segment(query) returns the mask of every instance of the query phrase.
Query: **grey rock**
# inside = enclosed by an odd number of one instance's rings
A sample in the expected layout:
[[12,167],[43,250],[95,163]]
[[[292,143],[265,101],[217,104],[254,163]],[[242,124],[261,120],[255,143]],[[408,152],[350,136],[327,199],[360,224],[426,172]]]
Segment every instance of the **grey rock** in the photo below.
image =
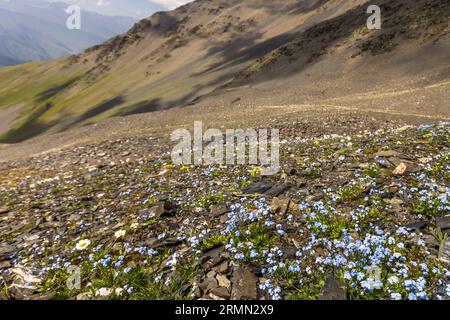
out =
[[[204,250],[203,249],[204,256],[210,258],[214,258],[219,257],[221,253],[225,251],[225,247],[222,245],[218,244]],[[216,264],[216,265],[221,262],[224,260],[220,261]]]
[[333,276],[328,276],[325,282],[324,288],[323,286],[319,300],[347,300],[347,293],[345,289],[346,285],[344,281],[340,280]]
[[287,211],[289,206],[290,200],[290,198],[278,198],[276,197],[272,199],[271,204],[273,211],[281,214],[285,214]]
[[27,299],[33,295],[39,285],[41,284],[42,280],[38,278],[27,273],[25,269],[19,268],[12,268],[6,270],[2,275],[5,283],[8,289],[8,293],[15,299],[22,300]]
[[265,181],[260,181],[256,183],[252,184],[248,187],[244,189],[243,190],[244,193],[249,194],[262,194],[264,193],[273,187],[273,183],[269,181],[267,181],[263,180]]
[[215,275],[218,282],[219,286],[224,287],[228,289],[231,287],[231,281],[225,276],[221,274]]
[[211,289],[209,293],[221,299],[228,299],[230,298],[230,294],[227,288],[223,287],[219,287]]
[[410,230],[419,230],[424,229],[427,225],[428,222],[426,221],[420,221],[412,223],[411,223],[404,226],[406,228]]
[[297,195],[299,195],[301,197],[306,197],[310,195],[310,193],[308,189],[306,188],[302,188],[304,189],[301,189],[297,191]]
[[409,162],[405,165],[407,165],[406,170],[405,172],[408,173],[416,173],[421,171],[422,170],[421,167],[414,163],[410,162]]
[[223,274],[228,272],[228,270],[229,266],[228,261],[224,261],[222,262],[215,267],[215,268],[218,272]]
[[216,279],[212,277],[210,278],[206,278],[198,285],[201,290],[206,293],[208,293],[210,290],[218,287],[218,283]]
[[291,188],[290,187],[288,184],[278,184],[276,185],[275,185],[264,193],[264,194],[269,196],[276,197],[280,195]]
[[231,299],[234,300],[256,300],[258,296],[257,284],[258,278],[251,272],[245,269],[241,268],[237,268],[233,273],[231,279],[232,284],[232,288]]
[[174,212],[173,207],[173,206],[170,202],[166,201],[161,201],[149,209],[149,214],[155,217],[159,218],[161,217],[172,216]]
[[14,246],[4,243],[0,244],[0,258],[5,258],[13,253],[16,249]]
[[222,216],[229,212],[229,209],[225,206],[227,205],[220,204],[218,205],[213,205],[210,207],[210,211],[209,214],[213,217],[217,217]]
[[445,216],[447,217],[438,218],[437,221],[437,228],[438,228],[444,231],[445,230],[449,230],[450,228],[450,216]]
[[446,289],[450,284],[450,278],[446,278],[441,284],[438,284],[434,292],[434,295],[433,300],[441,300],[450,301],[450,296],[448,295],[447,294]]
[[12,265],[10,261],[4,260],[6,261],[0,261],[0,269],[6,269],[12,267]]
[[160,241],[156,243],[152,246],[154,249],[169,248],[177,247],[184,243],[183,242],[183,241],[176,238],[169,238],[162,241]]
[[388,160],[394,167],[398,167],[402,162],[402,160],[398,158],[394,157],[389,158]]
[[392,150],[383,150],[385,151],[380,151],[374,154],[375,157],[381,157],[385,158],[396,157],[400,155],[400,153],[396,151]]
[[439,252],[439,260],[444,262],[446,263],[450,263],[450,238],[447,239],[441,242]]

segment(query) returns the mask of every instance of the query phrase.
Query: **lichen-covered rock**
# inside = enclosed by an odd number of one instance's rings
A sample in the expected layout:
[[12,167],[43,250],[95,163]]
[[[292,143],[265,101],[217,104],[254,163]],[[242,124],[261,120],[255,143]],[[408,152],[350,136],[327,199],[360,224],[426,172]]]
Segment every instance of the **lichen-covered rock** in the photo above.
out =
[[38,286],[42,283],[42,279],[39,278],[32,275],[24,269],[20,268],[11,268],[3,272],[2,275],[3,280],[7,288],[9,295],[14,299],[20,300],[29,299],[35,293]]

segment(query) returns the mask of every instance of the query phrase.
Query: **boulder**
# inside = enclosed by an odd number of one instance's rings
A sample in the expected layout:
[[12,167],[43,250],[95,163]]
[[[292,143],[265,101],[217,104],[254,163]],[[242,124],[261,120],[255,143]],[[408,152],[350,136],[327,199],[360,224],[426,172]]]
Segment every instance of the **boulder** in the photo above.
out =
[[41,284],[42,280],[41,279],[27,273],[27,271],[21,268],[12,268],[6,270],[2,275],[8,290],[8,292],[12,298],[19,300],[23,300],[28,299],[34,294],[37,288]]

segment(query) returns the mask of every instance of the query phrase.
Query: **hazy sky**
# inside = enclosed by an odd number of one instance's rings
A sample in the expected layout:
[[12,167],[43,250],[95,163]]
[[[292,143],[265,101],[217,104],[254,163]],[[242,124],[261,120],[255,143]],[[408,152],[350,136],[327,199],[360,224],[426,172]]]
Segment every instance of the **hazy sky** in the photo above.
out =
[[193,0],[152,0],[154,1],[149,1],[152,2],[157,3],[162,5],[170,9],[173,9],[182,5],[188,2],[190,2]]
[[73,4],[77,4],[83,9],[89,11],[94,11],[101,14],[108,15],[119,15],[132,16],[136,18],[141,18],[146,17],[159,10],[164,10],[173,9],[193,0],[46,0],[50,2],[64,2]]

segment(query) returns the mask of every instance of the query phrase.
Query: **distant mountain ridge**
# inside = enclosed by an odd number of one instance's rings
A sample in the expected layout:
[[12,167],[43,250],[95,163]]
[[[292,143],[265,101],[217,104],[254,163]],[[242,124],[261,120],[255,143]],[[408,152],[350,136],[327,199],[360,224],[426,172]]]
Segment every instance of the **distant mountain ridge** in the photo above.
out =
[[[59,2],[61,1],[70,4],[76,4],[81,5],[82,9],[87,11],[96,12],[102,15],[113,16],[127,16],[139,19],[145,18],[155,12],[167,10],[167,6],[163,6],[157,1],[151,0],[111,0],[103,1],[103,5],[99,6],[99,1],[90,0],[86,1],[74,0],[47,0],[50,2]],[[166,3],[178,3],[178,1],[169,1]],[[158,1],[163,3],[165,0]]]
[[132,26],[135,20],[129,17],[115,17],[103,16],[95,13],[82,11],[82,30],[70,30],[65,26],[68,15],[65,11],[67,4],[57,2],[51,3],[40,0],[15,0],[13,1],[0,1],[0,57],[0,65],[10,65],[26,61],[43,60],[48,60],[79,52],[91,46],[102,42],[111,37],[126,31]]
[[19,64],[22,62],[17,60],[16,60],[6,56],[0,55],[0,66],[10,66],[14,65]]

